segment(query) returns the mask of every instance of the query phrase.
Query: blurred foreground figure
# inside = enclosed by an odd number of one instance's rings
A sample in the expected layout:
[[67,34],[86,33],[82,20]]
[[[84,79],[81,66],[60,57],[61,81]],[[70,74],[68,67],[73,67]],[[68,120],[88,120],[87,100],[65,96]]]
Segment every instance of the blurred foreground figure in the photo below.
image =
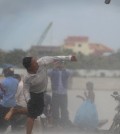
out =
[[3,73],[5,77],[0,83],[0,89],[3,94],[2,96],[2,100],[0,102],[0,133],[2,133],[6,130],[9,125],[11,125],[11,121],[8,121],[4,119],[4,118],[6,114],[10,109],[12,107],[16,106],[16,101],[15,96],[18,86],[19,81],[15,78],[12,76],[14,76],[14,72],[13,68],[8,66],[9,67],[7,67],[3,69]]
[[[15,95],[16,101],[16,107],[14,108],[22,109],[26,109],[27,105],[27,101],[30,99],[29,92],[25,89],[23,87],[23,82],[22,78],[20,74],[14,74],[14,78],[16,78],[19,82],[17,91]],[[23,114],[15,114],[12,119],[12,123],[11,124],[12,132],[15,132],[20,131],[21,133],[21,129],[23,132],[25,127],[27,116]],[[5,117],[6,119],[8,118],[6,117]]]
[[48,72],[48,74],[50,78],[51,82],[52,96],[52,109],[53,125],[56,126],[60,126],[64,127],[72,125],[71,121],[69,120],[68,103],[68,98],[67,94],[68,86],[68,80],[72,74],[72,72],[70,70],[66,69],[64,64],[66,63],[62,62],[57,62],[54,64],[54,68]]
[[105,0],[105,4],[110,4],[111,0]]
[[94,86],[92,82],[87,82],[86,85],[87,92],[84,92],[85,97],[78,95],[77,97],[81,98],[82,100],[83,98],[83,103],[79,108],[76,113],[74,121],[75,125],[79,127],[80,129],[85,130],[91,130],[93,131],[97,129],[97,128],[102,126],[108,122],[109,121],[105,120],[99,121],[98,118],[98,114],[95,103],[94,102],[95,98],[95,94],[93,90]]

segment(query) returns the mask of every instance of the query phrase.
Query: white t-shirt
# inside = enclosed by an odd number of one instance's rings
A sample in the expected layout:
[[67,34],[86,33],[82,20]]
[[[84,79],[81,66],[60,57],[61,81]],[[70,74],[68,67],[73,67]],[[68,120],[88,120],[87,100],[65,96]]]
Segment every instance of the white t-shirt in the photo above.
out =
[[30,96],[28,90],[24,89],[23,87],[23,83],[22,79],[19,83],[17,91],[15,97],[16,97],[16,101],[17,105],[24,107],[27,107],[27,102],[30,98]]

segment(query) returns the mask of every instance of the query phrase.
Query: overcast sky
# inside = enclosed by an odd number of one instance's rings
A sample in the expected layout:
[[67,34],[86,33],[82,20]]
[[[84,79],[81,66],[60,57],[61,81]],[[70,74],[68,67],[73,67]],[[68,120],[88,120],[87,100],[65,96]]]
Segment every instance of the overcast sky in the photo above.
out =
[[0,48],[6,50],[11,50],[16,48],[20,48],[25,50],[29,49],[31,45],[37,43],[41,35],[49,23],[54,22],[46,37],[42,45],[60,45],[68,35],[69,36],[73,35],[78,36],[89,36],[91,42],[95,42],[104,44],[111,48],[116,49],[120,48],[120,0],[111,0],[111,3],[109,5],[105,5],[104,0],[0,0]]

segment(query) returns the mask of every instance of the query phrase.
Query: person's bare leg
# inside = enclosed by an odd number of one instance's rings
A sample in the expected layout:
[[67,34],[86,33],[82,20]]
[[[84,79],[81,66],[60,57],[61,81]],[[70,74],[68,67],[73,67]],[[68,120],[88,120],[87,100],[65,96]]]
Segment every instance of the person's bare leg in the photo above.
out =
[[27,114],[27,108],[22,108],[24,107],[18,108],[13,108],[13,106],[5,116],[4,119],[6,120],[10,120],[14,114]]
[[26,134],[32,134],[32,133],[34,122],[35,119],[33,118],[28,117],[27,122]]
[[13,114],[14,108],[13,107],[11,108],[10,109],[6,115],[5,115],[4,119],[6,120],[10,120]]

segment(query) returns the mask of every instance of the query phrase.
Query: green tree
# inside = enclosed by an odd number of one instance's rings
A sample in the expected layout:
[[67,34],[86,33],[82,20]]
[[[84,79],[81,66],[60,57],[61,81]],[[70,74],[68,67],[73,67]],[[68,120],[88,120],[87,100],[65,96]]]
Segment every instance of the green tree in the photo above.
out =
[[21,49],[15,49],[13,50],[8,52],[6,55],[4,60],[6,60],[4,62],[11,64],[12,64],[18,67],[22,67],[22,60],[25,55],[26,57],[26,52]]

